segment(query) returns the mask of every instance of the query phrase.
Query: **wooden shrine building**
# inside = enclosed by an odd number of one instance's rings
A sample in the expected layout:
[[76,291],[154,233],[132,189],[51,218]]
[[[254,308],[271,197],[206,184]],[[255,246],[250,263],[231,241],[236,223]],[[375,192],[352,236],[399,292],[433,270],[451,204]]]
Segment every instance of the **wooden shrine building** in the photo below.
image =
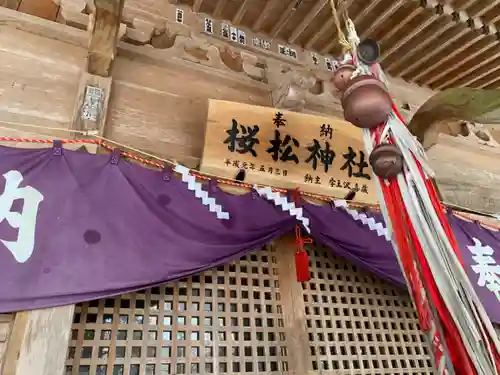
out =
[[[309,123],[327,118],[344,121],[340,104],[330,79],[341,52],[335,37],[335,23],[327,0],[2,0],[0,10],[0,144],[17,147],[45,147],[43,140],[103,137],[115,146],[143,152],[232,179],[245,161],[233,170],[221,164],[228,156],[210,145],[228,106],[240,106],[247,119],[258,119],[261,113],[277,109],[293,113],[307,137]],[[317,243],[309,247],[311,282],[297,283],[292,265],[296,246],[290,238],[283,238],[233,263],[168,284],[112,298],[47,309],[0,315],[0,375],[92,375],[215,374],[380,375],[433,374],[429,351],[408,293],[359,268]],[[454,87],[500,89],[500,0],[341,0],[363,38],[372,37],[381,44],[381,64],[387,73],[393,98],[407,121],[438,91]],[[432,123],[412,130],[426,148],[443,201],[476,214],[488,213],[490,217],[473,216],[498,227],[494,214],[500,212],[500,144],[500,132],[495,125],[458,121]],[[281,180],[327,196],[328,186],[320,188],[299,179],[305,173],[288,171],[289,181],[275,170],[261,176],[268,185]],[[91,85],[99,88],[103,99],[101,107],[95,109],[86,88]],[[95,154],[107,151],[95,144],[64,146]],[[356,195],[361,203],[373,203],[374,197],[360,194]],[[339,145],[354,134],[339,134]],[[28,144],[21,139],[38,139]]]

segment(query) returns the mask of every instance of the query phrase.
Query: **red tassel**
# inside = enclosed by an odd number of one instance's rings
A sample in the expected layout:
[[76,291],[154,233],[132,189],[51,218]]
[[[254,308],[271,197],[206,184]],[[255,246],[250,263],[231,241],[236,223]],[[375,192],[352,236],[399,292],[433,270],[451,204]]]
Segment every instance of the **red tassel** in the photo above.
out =
[[[303,245],[306,243],[311,243],[313,242],[311,238],[303,238],[301,234],[301,230],[300,225],[296,224],[295,231],[296,239],[295,243],[297,246],[297,251],[295,255],[296,274],[298,282],[305,282],[310,280],[309,262],[307,253],[304,249]],[[298,188],[291,191],[296,207],[300,207],[300,194]]]
[[299,282],[305,282],[310,280],[309,264],[308,255],[306,251],[297,251],[295,255],[296,274],[298,283]]

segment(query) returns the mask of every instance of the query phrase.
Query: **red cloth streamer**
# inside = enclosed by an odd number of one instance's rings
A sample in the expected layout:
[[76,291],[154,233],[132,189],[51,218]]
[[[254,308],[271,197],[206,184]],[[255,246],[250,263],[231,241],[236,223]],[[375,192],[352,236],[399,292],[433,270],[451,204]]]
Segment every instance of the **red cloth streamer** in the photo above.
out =
[[[311,238],[306,238],[302,237],[301,233],[301,229],[298,223],[295,228],[295,234],[296,238],[294,244],[298,245],[297,246],[297,250],[295,256],[295,261],[297,281],[301,282],[310,281],[309,261],[307,252],[304,249],[304,244],[313,242]],[[294,189],[292,192],[292,196],[294,200],[296,207],[300,207],[300,195],[298,189]]]
[[[457,375],[473,375],[477,373],[466,349],[459,332],[445,304],[423,252],[422,246],[407,212],[405,204],[402,198],[397,180],[393,179],[387,184],[381,179],[381,184],[384,197],[388,210],[388,214],[393,224],[393,230],[398,247],[403,268],[409,282],[419,316],[422,330],[434,335],[430,337],[431,347],[435,362],[435,369],[439,368],[440,361],[445,353],[443,345],[445,342],[451,364]],[[455,239],[431,181],[425,175],[419,162],[416,160],[421,176],[424,180],[431,200],[440,222],[460,262],[462,263],[456,239]],[[377,128],[374,132],[377,144],[379,142],[381,128]],[[396,107],[393,104],[393,109],[396,115],[404,122]],[[432,315],[429,303],[431,303],[437,313],[435,317]],[[441,332],[433,328],[437,323],[441,328]],[[447,373],[445,366],[439,375]],[[495,350],[495,357],[498,366],[498,354]]]

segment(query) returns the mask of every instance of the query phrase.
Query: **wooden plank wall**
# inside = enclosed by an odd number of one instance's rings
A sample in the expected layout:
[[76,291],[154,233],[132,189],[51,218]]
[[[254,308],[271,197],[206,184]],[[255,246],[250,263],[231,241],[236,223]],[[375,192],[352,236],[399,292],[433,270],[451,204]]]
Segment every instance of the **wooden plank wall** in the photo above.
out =
[[[201,156],[207,111],[207,97],[260,105],[271,105],[270,92],[264,84],[254,83],[249,79],[238,82],[230,79],[222,80],[220,76],[200,73],[191,69],[174,66],[159,66],[137,58],[119,57],[116,62],[113,74],[113,92],[110,99],[107,131],[105,136],[122,143],[165,157],[174,158],[193,167],[197,165]],[[41,138],[71,138],[71,134],[64,131],[56,131],[47,128],[68,129],[72,118],[85,49],[83,48],[12,28],[6,28],[0,35],[0,85],[4,91],[0,98],[0,132],[1,136]],[[16,146],[26,147],[25,143]]]
[[[85,51],[81,48],[12,28],[5,28],[0,34],[0,86],[2,90],[0,97],[0,132],[1,136],[48,138],[39,136],[40,131],[34,126],[42,127],[67,129],[71,121],[74,103],[77,92],[81,66]],[[67,138],[69,133],[62,131],[53,133],[50,139],[54,137]],[[27,126],[16,126],[11,123],[19,123]]]
[[160,156],[174,158],[191,166],[196,166],[201,156],[208,105],[207,99],[212,98],[235,101],[245,103],[271,106],[269,90],[262,84],[237,82],[214,75],[210,75],[176,66],[166,67],[157,66],[143,61],[121,57],[117,59],[113,73],[113,92],[109,105],[109,113],[106,136],[121,143],[130,144],[143,150],[154,153]]

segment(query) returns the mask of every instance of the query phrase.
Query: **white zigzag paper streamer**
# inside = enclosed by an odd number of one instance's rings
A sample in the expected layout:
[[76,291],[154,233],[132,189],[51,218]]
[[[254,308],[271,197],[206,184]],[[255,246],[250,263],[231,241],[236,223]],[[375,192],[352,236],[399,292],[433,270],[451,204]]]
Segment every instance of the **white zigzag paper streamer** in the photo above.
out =
[[216,203],[215,198],[209,197],[208,193],[204,191],[201,184],[197,182],[194,176],[189,173],[190,170],[187,167],[177,164],[174,168],[174,170],[182,175],[182,181],[188,184],[188,190],[195,192],[195,196],[201,200],[202,204],[208,207],[210,212],[216,213],[217,218],[221,220],[228,220],[230,217],[228,212],[223,211],[222,207]]
[[308,233],[310,234],[309,222],[309,218],[303,216],[303,209],[300,207],[296,207],[294,202],[289,202],[286,196],[282,196],[279,192],[274,192],[270,187],[260,188],[256,185],[253,186],[254,190],[260,195],[271,201],[273,201],[276,206],[281,206],[283,211],[289,211],[291,216],[295,216],[298,221],[300,221]]
[[361,221],[364,225],[368,226],[370,230],[377,232],[378,236],[384,236],[387,241],[390,241],[390,236],[389,232],[385,226],[380,222],[376,222],[373,217],[369,217],[364,213],[360,213],[355,210],[349,209],[346,200],[334,200],[333,202],[336,208],[340,207],[344,209],[354,220]]

